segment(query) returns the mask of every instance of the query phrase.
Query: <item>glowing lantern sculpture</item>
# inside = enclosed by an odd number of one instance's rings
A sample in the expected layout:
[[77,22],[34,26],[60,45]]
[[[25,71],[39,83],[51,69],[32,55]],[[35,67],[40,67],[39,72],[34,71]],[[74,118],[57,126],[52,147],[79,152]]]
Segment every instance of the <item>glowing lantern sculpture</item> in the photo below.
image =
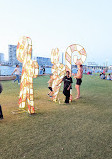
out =
[[18,42],[16,55],[18,60],[19,61],[21,62],[23,67],[22,68],[21,82],[20,87],[19,105],[19,108],[25,109],[26,105],[26,101],[27,101],[28,107],[28,112],[31,114],[35,113],[34,106],[34,99],[33,82],[33,78],[36,78],[38,74],[39,70],[39,66],[37,62],[32,60],[31,58],[32,52],[32,40],[28,37],[22,36],[24,37],[20,38],[19,42]]
[[62,79],[64,77],[65,71],[65,66],[63,64],[59,63],[59,50],[57,47],[56,49],[52,49],[51,54],[51,61],[53,65],[52,69],[53,79],[52,90],[53,88],[53,96],[52,94],[53,98],[51,99],[56,102],[59,91],[61,84],[61,82],[59,85],[59,83]]
[[[86,56],[86,51],[85,50],[82,46],[77,44],[72,44],[74,45],[70,45],[67,49],[65,53],[65,61],[66,65],[65,63],[66,68],[66,72],[67,70],[70,71],[71,74],[72,57],[73,52],[74,54],[73,61],[76,65],[81,64],[83,64],[85,62],[86,58],[87,54]],[[77,51],[80,57],[81,58],[77,58],[79,57],[77,56],[75,51]]]
[[[67,49],[65,53],[65,65],[66,71],[69,71],[71,75],[71,73],[72,67],[71,69],[72,63],[72,55],[74,52],[74,55],[73,60],[74,64],[79,65],[83,64],[85,62],[87,54],[86,56],[86,52],[84,48],[80,45],[76,44],[71,44],[73,45],[70,45]],[[70,94],[70,98],[72,101],[72,91]],[[78,55],[75,53],[78,52]]]

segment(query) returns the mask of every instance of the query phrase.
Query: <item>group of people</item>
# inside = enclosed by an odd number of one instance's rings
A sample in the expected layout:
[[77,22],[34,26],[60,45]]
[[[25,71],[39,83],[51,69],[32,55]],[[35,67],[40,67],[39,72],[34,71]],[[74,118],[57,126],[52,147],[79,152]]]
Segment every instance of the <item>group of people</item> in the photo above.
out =
[[[69,71],[68,72],[67,70],[66,75],[57,85],[57,87],[60,83],[64,82],[64,86],[63,93],[64,94],[66,98],[65,99],[65,103],[69,103],[70,97],[70,92],[72,89],[72,85],[73,81],[71,75]],[[77,91],[77,95],[76,99],[79,99],[80,97],[80,86],[82,82],[83,71],[83,67],[82,65],[78,65],[78,71],[76,75],[75,74],[71,74],[74,76],[72,77],[76,79],[76,83],[75,87]],[[16,65],[16,67],[13,72],[12,74],[12,76],[15,72],[16,78],[13,82],[18,81],[18,84],[20,84],[20,75],[21,71],[20,70],[19,65]],[[51,74],[50,79],[48,82],[49,86],[48,87],[50,90],[51,91],[47,94],[52,98],[53,98],[53,92],[54,94],[52,87],[53,82],[54,78],[53,80],[53,74],[52,76]]]
[[[72,89],[72,85],[73,81],[71,75],[69,71],[66,71],[66,75],[57,85],[57,87],[60,83],[64,82],[63,94],[65,95],[65,103],[68,104],[70,99],[70,90]],[[83,71],[83,67],[82,65],[78,65],[78,71],[76,75],[75,74],[71,74],[74,76],[72,77],[76,79],[76,83],[75,87],[77,91],[77,95],[76,99],[79,99],[80,97],[80,86],[82,82]],[[53,97],[53,92],[54,94],[52,87],[53,80],[54,80],[52,75],[51,74],[50,79],[48,82],[49,86],[48,84],[48,89],[49,87],[50,91],[48,94],[52,99]]]
[[100,73],[100,79],[112,80],[112,73],[107,75],[104,73]]

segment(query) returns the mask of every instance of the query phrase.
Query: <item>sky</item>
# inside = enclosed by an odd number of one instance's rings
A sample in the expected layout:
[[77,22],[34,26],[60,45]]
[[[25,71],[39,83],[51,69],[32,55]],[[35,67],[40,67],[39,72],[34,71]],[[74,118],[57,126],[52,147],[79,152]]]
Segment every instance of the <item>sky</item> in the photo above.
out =
[[17,45],[18,41],[21,36],[27,36],[32,39],[33,47],[33,56],[50,57],[52,48],[59,48],[60,54],[65,52],[68,46],[72,44],[78,44],[82,45],[85,49],[87,53],[87,58],[85,64],[88,62],[95,62],[99,65],[106,65],[106,61],[110,65],[112,65],[112,39],[111,41],[112,33],[112,0],[0,0],[0,52],[5,54],[5,57],[8,58],[8,44]]

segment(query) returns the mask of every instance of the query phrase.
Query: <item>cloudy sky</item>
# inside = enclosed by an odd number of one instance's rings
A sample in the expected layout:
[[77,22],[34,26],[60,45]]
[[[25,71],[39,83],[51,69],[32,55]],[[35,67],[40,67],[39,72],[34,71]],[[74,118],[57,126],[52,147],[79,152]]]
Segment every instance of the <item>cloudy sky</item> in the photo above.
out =
[[33,45],[33,56],[41,56],[50,57],[51,49],[58,47],[60,51],[60,54],[65,51],[68,46],[72,44],[79,44],[83,46],[87,52],[87,58],[86,62],[95,62],[101,65],[103,65],[107,62],[112,65],[112,39],[111,41],[112,33],[112,0],[0,0],[0,52],[5,53],[5,57],[8,58],[8,44],[12,44],[16,45],[18,41],[21,36],[28,36],[32,39]]

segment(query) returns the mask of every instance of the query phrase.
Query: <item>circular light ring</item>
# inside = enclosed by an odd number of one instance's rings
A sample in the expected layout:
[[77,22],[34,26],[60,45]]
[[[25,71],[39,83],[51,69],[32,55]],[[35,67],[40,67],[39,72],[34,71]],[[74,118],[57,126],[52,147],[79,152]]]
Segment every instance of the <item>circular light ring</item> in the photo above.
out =
[[85,62],[87,55],[85,50],[81,45],[77,44],[73,44],[71,45],[67,48],[66,53],[65,60],[67,60],[69,64],[68,65],[70,64],[71,66],[71,59],[73,51],[75,54],[75,50],[76,51],[79,53],[80,57],[79,59],[77,55],[74,55],[73,61],[76,65],[83,64]]

